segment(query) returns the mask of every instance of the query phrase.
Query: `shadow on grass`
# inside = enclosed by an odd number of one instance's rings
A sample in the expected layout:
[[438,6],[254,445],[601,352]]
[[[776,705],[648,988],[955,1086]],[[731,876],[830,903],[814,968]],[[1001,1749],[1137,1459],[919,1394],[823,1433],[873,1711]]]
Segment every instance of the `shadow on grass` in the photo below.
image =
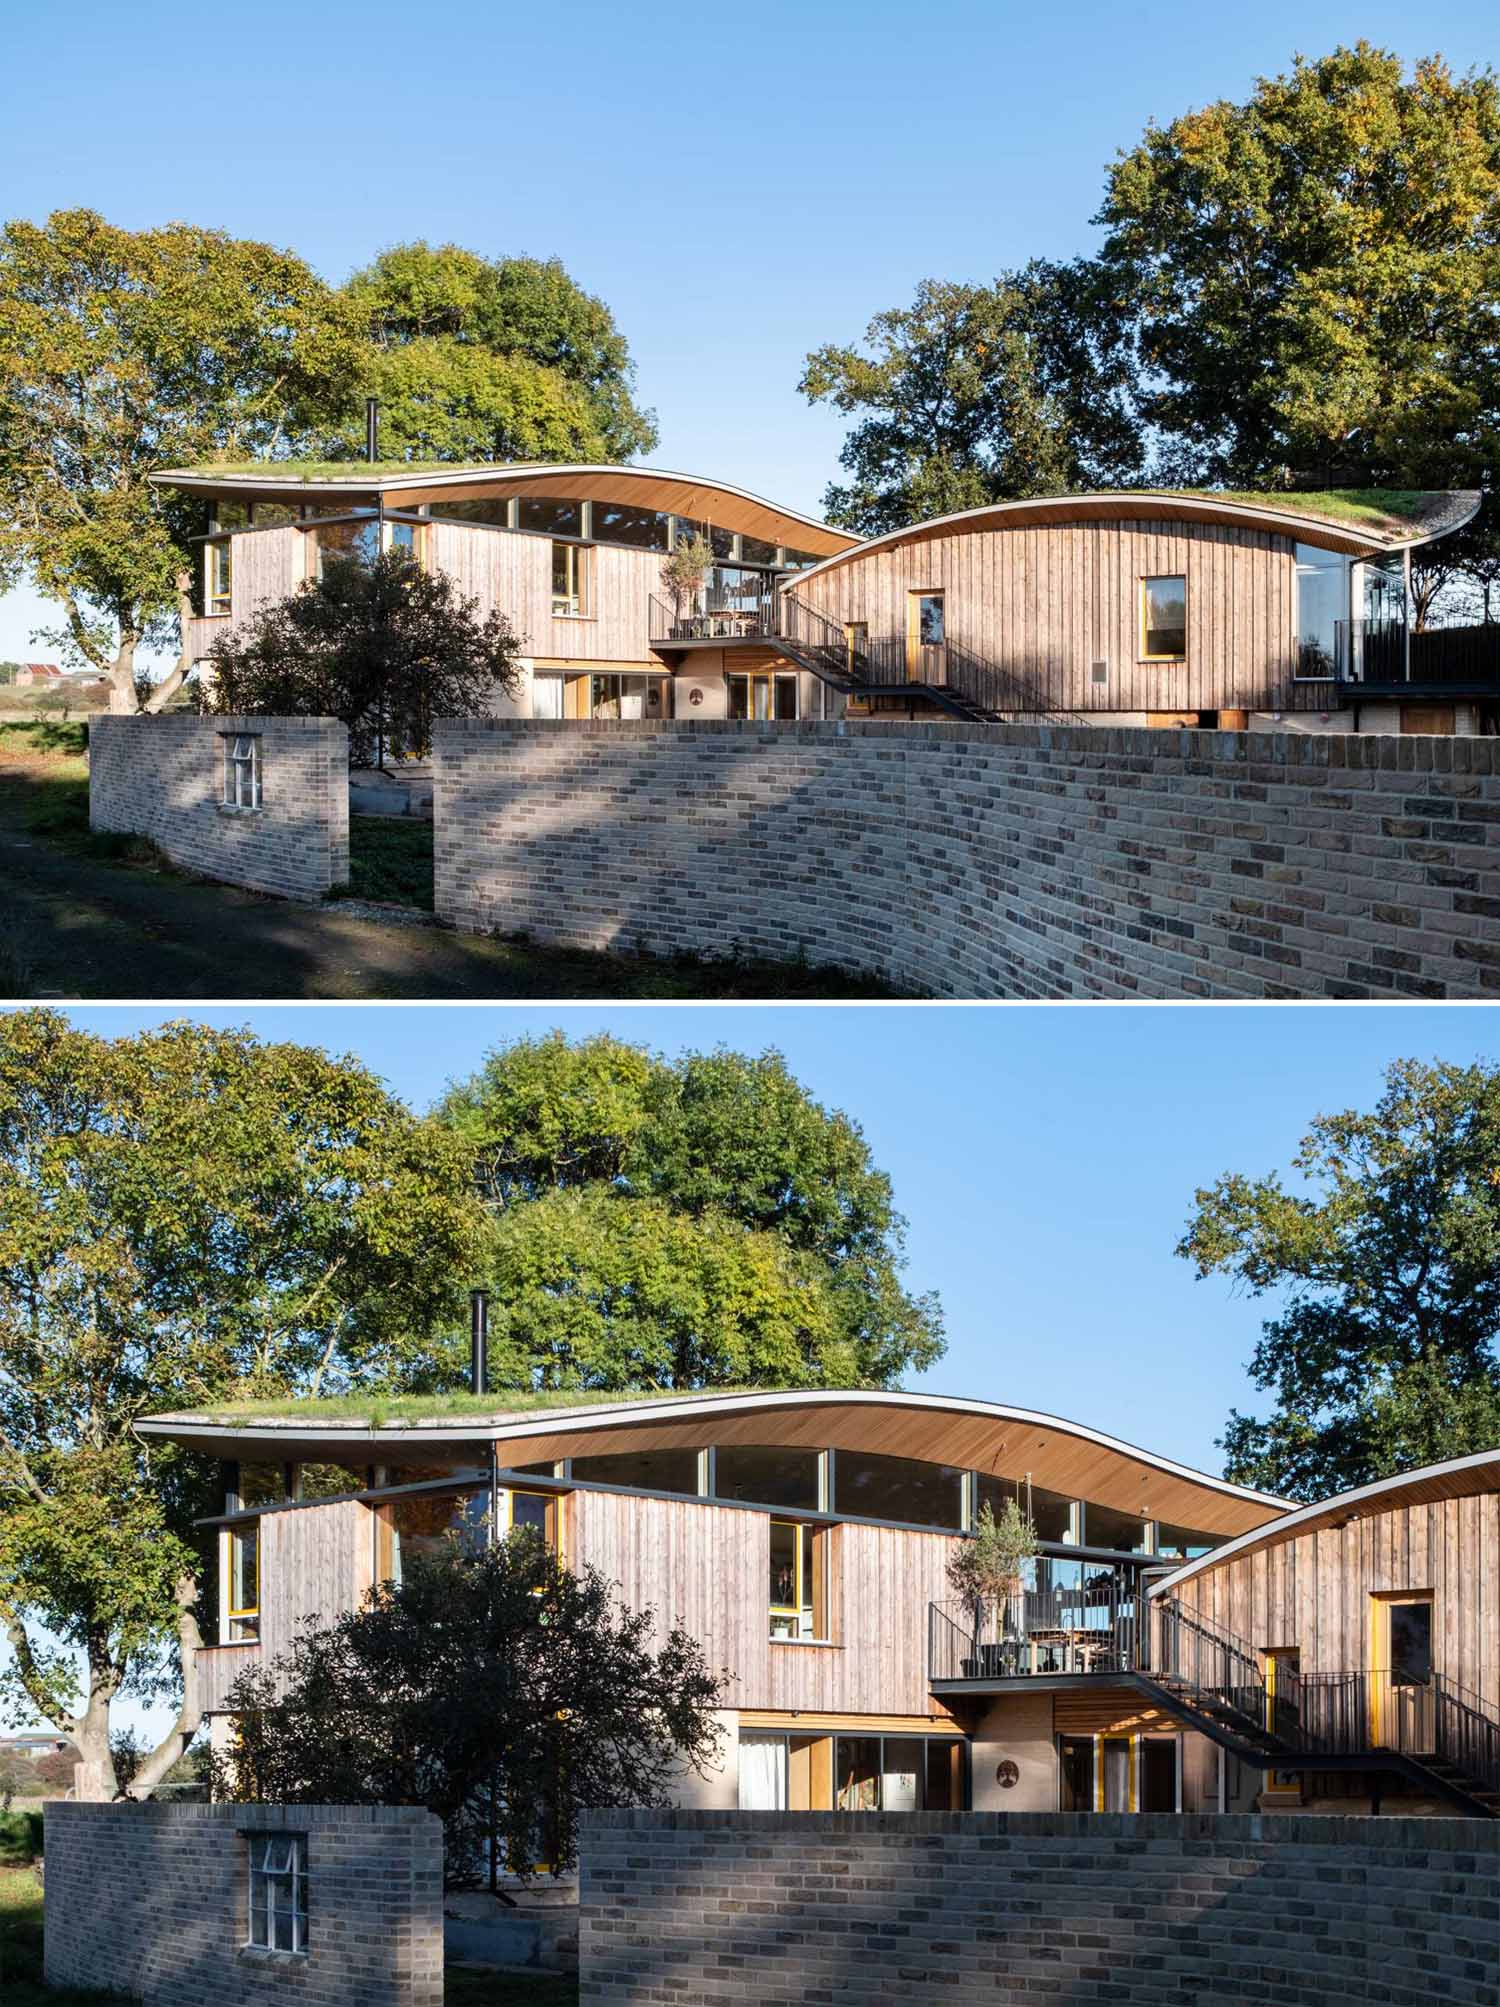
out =
[[432,822],[416,818],[350,815],[350,879],[348,885],[334,888],[332,899],[349,898],[396,903],[429,912],[434,910],[434,830]]
[[445,1974],[445,2007],[578,2007],[579,1989],[577,1977],[541,1971],[501,1971],[449,1966]]

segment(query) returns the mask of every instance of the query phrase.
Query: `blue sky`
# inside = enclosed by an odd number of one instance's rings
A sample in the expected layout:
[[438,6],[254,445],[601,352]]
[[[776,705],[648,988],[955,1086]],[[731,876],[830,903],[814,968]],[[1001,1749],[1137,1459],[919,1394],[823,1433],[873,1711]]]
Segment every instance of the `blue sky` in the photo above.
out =
[[[1409,58],[1439,50],[1460,70],[1495,57],[1493,8],[1470,0],[1413,9],[1391,3],[1208,9],[1174,0],[1147,8],[1085,0],[1065,9],[959,0],[920,11],[878,0],[854,8],[770,0],[743,15],[694,7],[576,0],[564,9],[457,1],[421,12],[377,0],[356,9],[263,0],[251,16],[216,19],[182,0],[157,0],[146,10],[60,0],[7,22],[7,100],[0,130],[4,214],[41,218],[57,206],[90,205],[130,228],[183,218],[290,246],[336,282],[389,243],[426,235],[490,253],[554,254],[614,308],[640,366],[640,394],[662,421],[656,464],[719,476],[811,510],[834,472],[842,422],[805,404],[795,388],[807,350],[850,338],[928,275],[982,281],[1034,254],[1065,256],[1090,249],[1105,164],[1156,119],[1250,89],[1254,78],[1362,35]],[[28,655],[30,628],[51,618],[28,593],[0,600],[0,656]]]
[[[816,1097],[859,1120],[909,1222],[909,1286],[941,1293],[950,1345],[945,1359],[913,1385],[1056,1411],[1204,1469],[1221,1467],[1214,1441],[1231,1407],[1257,1400],[1243,1372],[1264,1310],[1215,1279],[1200,1284],[1172,1250],[1197,1188],[1227,1169],[1257,1173],[1285,1167],[1312,1114],[1375,1102],[1384,1067],[1397,1057],[1495,1060],[1500,1034],[1491,1006],[1193,1006],[663,1006],[194,1006],[191,1016],[358,1056],[414,1107],[425,1108],[499,1042],[561,1025],[572,1038],[603,1028],[667,1053],[725,1045],[754,1052],[774,1044]],[[115,1036],[184,1012],[106,1005],[68,1010],[76,1023]]]

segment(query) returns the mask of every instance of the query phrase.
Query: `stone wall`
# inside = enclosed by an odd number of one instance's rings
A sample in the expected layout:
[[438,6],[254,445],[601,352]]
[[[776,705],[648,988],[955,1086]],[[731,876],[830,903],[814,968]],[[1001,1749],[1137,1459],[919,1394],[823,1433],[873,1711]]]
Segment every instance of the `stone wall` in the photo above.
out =
[[[51,1802],[45,1808],[45,1970],[49,1986],[118,1991],[161,2007],[272,2007],[272,2003],[303,2000],[310,2007],[443,2007],[442,1828],[436,1817],[421,1808],[121,1805]],[[305,1954],[269,1952],[247,1945],[248,1835],[268,1830],[308,1834],[308,1948]]]
[[586,1814],[582,1831],[581,2001],[603,2007],[690,2000],[697,2007],[800,2007],[813,2000],[839,2007],[1015,2007],[1015,2003],[1117,2003],[1117,2007],[1370,2007],[1494,2006],[1500,1959],[1500,1822],[1401,1819],[951,1814],[869,1815],[618,1812]]
[[586,724],[485,720],[440,723],[435,744],[436,911],[461,926],[600,948],[799,958],[874,973],[917,993],[958,997],[1492,997],[1500,982],[1500,739],[837,722],[773,727],[730,723]]
[[[284,897],[315,901],[349,876],[348,739],[346,728],[335,719],[201,717],[176,713],[162,717],[102,717],[90,726],[90,824],[94,830],[148,836],[173,862],[211,878]],[[224,803],[224,740],[241,731],[259,736],[262,753],[262,806],[254,809],[230,808]]]

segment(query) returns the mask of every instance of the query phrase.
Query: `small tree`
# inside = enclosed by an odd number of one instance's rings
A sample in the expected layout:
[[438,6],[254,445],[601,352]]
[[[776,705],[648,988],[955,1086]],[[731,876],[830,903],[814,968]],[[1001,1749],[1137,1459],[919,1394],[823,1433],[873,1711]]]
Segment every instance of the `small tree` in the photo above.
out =
[[711,1672],[696,1641],[675,1628],[657,1644],[654,1612],[626,1610],[595,1569],[573,1574],[527,1529],[475,1557],[454,1553],[407,1561],[401,1582],[377,1586],[361,1608],[326,1626],[310,1625],[276,1664],[243,1673],[227,1697],[239,1731],[231,1754],[213,1760],[215,1795],[238,1800],[424,1805],[443,1819],[448,1880],[473,1885],[502,1865],[525,1877],[544,1859],[557,1874],[576,1863],[576,1808],[665,1805],[674,1773],[704,1770],[718,1748],[722,1679]]
[[369,562],[357,557],[330,557],[319,576],[218,639],[212,650],[207,704],[217,713],[334,716],[349,726],[353,766],[383,765],[385,754],[419,756],[429,751],[434,718],[488,716],[497,695],[517,691],[522,641],[499,610],[481,616],[477,601],[462,595],[446,573],[424,570],[404,551],[392,550]]
[[971,1610],[976,1649],[990,1605],[1010,1607],[1023,1589],[1025,1565],[1038,1553],[1036,1527],[1013,1498],[1003,1501],[998,1520],[987,1503],[981,1508],[972,1538],[962,1542],[948,1562],[947,1573],[950,1585]]
[[696,532],[688,541],[679,544],[662,563],[660,573],[662,583],[672,596],[674,618],[680,619],[685,600],[690,611],[713,566],[713,554],[709,540]]

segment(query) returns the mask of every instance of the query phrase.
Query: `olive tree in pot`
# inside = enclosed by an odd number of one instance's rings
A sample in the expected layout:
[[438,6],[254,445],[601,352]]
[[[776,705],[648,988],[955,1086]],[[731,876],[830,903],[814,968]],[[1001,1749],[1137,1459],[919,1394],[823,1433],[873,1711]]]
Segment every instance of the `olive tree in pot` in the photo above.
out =
[[1039,1547],[1034,1523],[1014,1499],[1003,1501],[998,1518],[987,1503],[981,1508],[972,1536],[961,1543],[947,1564],[948,1583],[968,1607],[972,1618],[974,1654],[977,1660],[987,1613],[993,1608],[998,1615],[1003,1612],[1003,1632],[1006,1637],[1019,1637],[1023,1628],[1022,1598],[1024,1593],[1026,1564],[1035,1557]]
[[669,556],[663,560],[660,570],[662,584],[671,596],[674,628],[680,627],[683,621],[685,604],[689,616],[696,610],[698,597],[712,568],[713,554],[709,540],[698,532],[677,545]]

